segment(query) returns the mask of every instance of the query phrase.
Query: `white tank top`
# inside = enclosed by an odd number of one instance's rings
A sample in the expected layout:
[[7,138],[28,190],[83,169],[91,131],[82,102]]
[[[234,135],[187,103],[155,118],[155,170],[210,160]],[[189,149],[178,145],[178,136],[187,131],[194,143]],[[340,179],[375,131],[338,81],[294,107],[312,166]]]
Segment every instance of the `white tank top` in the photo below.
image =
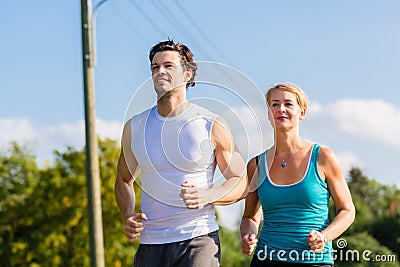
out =
[[201,107],[192,103],[185,111],[177,116],[166,118],[159,115],[156,106],[133,117],[131,121],[132,137],[131,147],[139,165],[141,177],[142,194],[141,209],[147,215],[148,220],[143,222],[144,230],[141,234],[140,243],[145,244],[159,244],[175,242],[190,239],[217,230],[218,226],[213,205],[208,205],[201,209],[188,209],[179,195],[182,184],[186,181],[194,182],[201,187],[213,187],[213,177],[216,165],[215,156],[215,149],[211,141],[211,128],[216,115]]

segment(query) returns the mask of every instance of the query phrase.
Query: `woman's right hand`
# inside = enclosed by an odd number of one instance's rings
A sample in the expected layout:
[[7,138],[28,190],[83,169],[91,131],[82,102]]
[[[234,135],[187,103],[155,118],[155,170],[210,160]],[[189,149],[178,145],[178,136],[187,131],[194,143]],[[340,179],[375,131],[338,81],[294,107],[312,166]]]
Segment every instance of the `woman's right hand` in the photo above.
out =
[[255,234],[246,234],[242,236],[242,240],[241,245],[242,249],[242,253],[249,256],[252,254],[258,241]]

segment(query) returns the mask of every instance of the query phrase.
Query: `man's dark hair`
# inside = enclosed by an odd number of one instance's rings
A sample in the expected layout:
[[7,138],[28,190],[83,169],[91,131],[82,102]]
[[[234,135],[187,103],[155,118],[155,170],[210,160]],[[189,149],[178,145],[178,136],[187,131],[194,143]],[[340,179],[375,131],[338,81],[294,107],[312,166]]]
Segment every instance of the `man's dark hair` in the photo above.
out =
[[151,48],[149,55],[149,59],[151,64],[154,57],[157,52],[170,51],[174,51],[178,52],[181,58],[181,62],[183,66],[186,70],[191,69],[192,69],[192,76],[188,82],[186,84],[186,88],[196,85],[194,79],[196,75],[197,69],[197,65],[195,61],[193,59],[193,55],[189,48],[185,45],[181,43],[176,43],[175,44],[173,40],[166,40],[168,41],[164,41],[160,42]]

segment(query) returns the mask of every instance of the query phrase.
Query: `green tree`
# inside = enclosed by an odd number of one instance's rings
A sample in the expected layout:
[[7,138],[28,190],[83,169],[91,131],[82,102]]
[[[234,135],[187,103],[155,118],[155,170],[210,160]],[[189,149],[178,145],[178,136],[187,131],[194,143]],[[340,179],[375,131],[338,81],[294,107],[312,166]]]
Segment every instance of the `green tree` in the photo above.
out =
[[349,173],[350,177],[349,186],[356,209],[356,217],[354,222],[348,231],[348,233],[357,232],[362,232],[364,231],[371,232],[374,223],[379,217],[390,215],[391,206],[393,202],[400,203],[399,195],[400,195],[396,187],[379,184],[377,181],[366,177],[359,168],[352,168]]
[[349,173],[349,186],[356,209],[356,217],[354,222],[349,229],[345,232],[344,236],[350,245],[345,249],[351,249],[361,251],[370,250],[373,256],[389,254],[396,258],[396,263],[380,262],[369,262],[365,261],[353,262],[349,261],[343,262],[337,262],[336,266],[399,266],[399,262],[398,255],[391,251],[399,252],[400,222],[398,218],[400,217],[400,191],[394,186],[383,185],[363,174],[359,168],[352,168]]
[[239,231],[233,231],[227,228],[220,227],[219,234],[220,232],[221,255],[221,266],[238,267],[250,266],[251,258],[241,253],[241,239]]
[[[70,147],[64,152],[55,151],[53,164],[41,168],[37,166],[36,159],[26,147],[14,143],[5,151],[0,153],[0,266],[90,266],[89,254],[88,217],[86,186],[85,150],[78,150]],[[349,245],[343,251],[355,250],[371,250],[371,257],[378,255],[391,255],[399,251],[400,221],[400,192],[396,187],[383,185],[367,177],[355,167],[350,173],[349,185],[357,211],[355,222],[344,236]],[[117,161],[120,149],[117,143],[111,140],[99,141],[99,154],[105,254],[105,266],[131,266],[138,242],[129,243],[124,234],[124,224],[117,207],[114,194],[114,185]],[[239,233],[222,227],[220,233],[222,254],[221,267],[249,266],[250,258],[241,254]],[[336,266],[399,266],[398,254],[397,262],[337,261]],[[140,186],[140,176],[135,186],[137,211],[139,209],[141,193]]]
[[66,152],[62,153],[55,151],[55,162],[53,166],[44,168],[37,177],[38,182],[33,193],[30,197],[30,206],[26,207],[27,212],[34,222],[32,226],[27,229],[28,234],[29,245],[24,258],[25,262],[29,266],[88,266],[89,262],[88,233],[87,205],[86,190],[85,163],[84,153],[69,147]]
[[400,204],[400,191],[394,186],[383,185],[378,182],[374,179],[371,179],[364,175],[359,168],[352,168],[349,173],[350,177],[349,187],[353,197],[353,199],[359,203],[361,202],[367,205],[374,216],[383,216],[391,213],[391,207],[392,203],[397,203],[398,207],[397,212],[399,212]]
[[[37,168],[36,160],[27,150],[14,143],[7,153],[3,153],[0,157],[1,162],[0,169],[1,180],[0,195],[0,239],[1,249],[0,266],[89,266],[88,218],[85,167],[85,151],[69,148],[64,152],[54,151],[54,164],[41,169]],[[133,259],[134,251],[138,243],[129,243],[124,235],[124,226],[116,204],[113,190],[116,172],[116,162],[119,152],[119,148],[116,142],[109,140],[99,141],[99,159],[101,175],[101,187],[105,248],[105,260],[107,266],[131,266]]]
[[13,142],[7,151],[0,154],[0,249],[0,266],[9,266],[11,262],[23,256],[24,252],[28,248],[28,243],[26,237],[27,233],[20,230],[27,228],[33,224],[33,220],[26,216],[26,207],[30,205],[30,198],[37,182],[36,177],[38,176],[39,170],[36,164],[36,159],[25,146],[20,146]]
[[[361,232],[348,236],[344,236],[336,242],[334,242],[334,256],[336,257],[335,264],[336,267],[385,267],[399,267],[398,256],[388,248],[382,245],[367,232]],[[385,261],[381,260],[385,259]]]
[[[105,261],[105,266],[113,266],[117,267],[122,266],[132,266],[133,262],[133,258],[138,246],[138,240],[131,243],[125,236],[123,219],[119,212],[115,199],[114,190],[118,156],[119,158],[120,149],[115,141],[107,139],[107,140],[99,142],[99,156],[100,160],[99,161],[102,190],[101,192],[102,202],[104,237]],[[141,190],[139,186],[140,177],[139,176],[134,184],[134,188],[136,195],[136,211],[140,209]]]
[[396,214],[392,216],[390,215],[379,218],[375,221],[372,227],[371,233],[378,241],[386,246],[393,251],[397,252],[399,255],[400,249],[400,214]]

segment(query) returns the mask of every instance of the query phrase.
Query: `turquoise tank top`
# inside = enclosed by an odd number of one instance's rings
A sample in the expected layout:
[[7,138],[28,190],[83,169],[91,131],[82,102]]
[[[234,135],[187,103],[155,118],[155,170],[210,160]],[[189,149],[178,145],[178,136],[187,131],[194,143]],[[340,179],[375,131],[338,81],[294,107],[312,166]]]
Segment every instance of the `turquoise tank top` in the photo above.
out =
[[259,258],[260,260],[267,259],[278,261],[283,261],[305,263],[318,263],[333,264],[332,243],[328,242],[321,253],[314,253],[308,245],[307,238],[310,230],[314,230],[321,231],[327,227],[329,223],[328,216],[330,194],[326,183],[320,176],[318,172],[318,157],[320,149],[320,145],[314,144],[312,151],[304,177],[298,182],[288,185],[277,185],[272,182],[266,169],[266,152],[260,155],[259,166],[259,183],[258,194],[263,210],[263,225],[258,240],[258,244],[254,256]]

